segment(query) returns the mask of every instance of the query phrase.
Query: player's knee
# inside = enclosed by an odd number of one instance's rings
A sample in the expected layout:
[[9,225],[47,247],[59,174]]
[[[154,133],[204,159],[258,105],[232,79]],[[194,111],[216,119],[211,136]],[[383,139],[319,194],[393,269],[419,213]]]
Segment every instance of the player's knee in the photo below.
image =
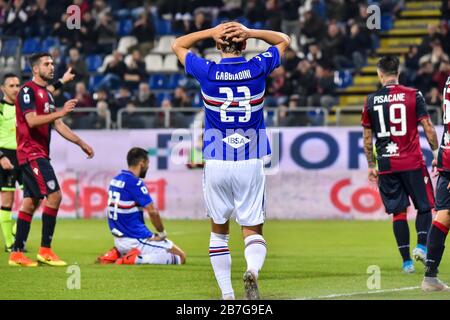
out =
[[57,208],[58,208],[62,200],[62,196],[61,191],[56,191],[58,192],[54,192],[48,195],[47,200],[47,204],[52,207]]

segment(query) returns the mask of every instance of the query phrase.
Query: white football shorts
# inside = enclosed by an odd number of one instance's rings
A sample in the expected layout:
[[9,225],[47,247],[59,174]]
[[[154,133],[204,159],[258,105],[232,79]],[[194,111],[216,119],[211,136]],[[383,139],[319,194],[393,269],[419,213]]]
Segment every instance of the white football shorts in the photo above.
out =
[[243,226],[255,226],[264,223],[265,217],[265,187],[266,181],[263,160],[259,159],[249,159],[251,160],[233,161],[211,160],[206,160],[205,167],[203,173],[203,190],[206,208],[208,217],[212,218],[215,224],[224,224],[230,219],[233,213],[235,213],[237,223]]
[[139,239],[124,237],[120,238],[118,237],[114,237],[115,247],[117,248],[121,255],[123,255],[135,248],[139,249],[142,255],[157,254],[166,254],[173,246],[173,242],[167,239],[160,241],[151,241],[148,239]]

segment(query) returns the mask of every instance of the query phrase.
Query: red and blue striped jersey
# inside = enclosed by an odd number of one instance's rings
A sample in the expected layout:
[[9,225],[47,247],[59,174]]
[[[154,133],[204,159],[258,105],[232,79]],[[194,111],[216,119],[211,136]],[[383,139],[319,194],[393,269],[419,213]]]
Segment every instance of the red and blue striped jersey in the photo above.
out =
[[205,109],[205,124],[203,153],[204,159],[209,159],[233,161],[261,158],[271,153],[264,120],[264,113],[263,109],[266,79],[274,69],[280,65],[280,55],[278,49],[272,45],[267,51],[257,55],[248,61],[243,57],[224,58],[218,63],[201,58],[189,51],[185,63],[186,73],[196,78],[200,83],[204,109]]
[[109,186],[108,194],[109,194],[107,213],[109,226],[112,234],[118,237],[126,237],[138,239],[142,239],[151,237],[153,233],[149,230],[145,224],[143,214],[143,209],[152,203],[153,201],[143,180],[138,178],[131,172],[127,170],[122,170],[120,174],[113,178]]

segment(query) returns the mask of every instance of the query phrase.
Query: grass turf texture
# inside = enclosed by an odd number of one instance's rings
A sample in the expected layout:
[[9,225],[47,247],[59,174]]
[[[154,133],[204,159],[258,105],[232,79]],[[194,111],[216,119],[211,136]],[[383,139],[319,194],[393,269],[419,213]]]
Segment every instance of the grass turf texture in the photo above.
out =
[[[112,238],[108,232],[106,222],[101,220],[59,220],[57,226],[54,244],[54,251],[70,264],[78,264],[81,269],[81,290],[68,290],[66,283],[69,276],[66,267],[59,268],[43,266],[35,268],[20,268],[7,266],[8,253],[0,252],[0,299],[214,299],[220,298],[220,293],[213,274],[208,255],[209,235],[209,221],[193,221],[167,220],[166,225],[170,238],[187,253],[187,264],[183,266],[132,266],[98,265],[93,263],[97,256],[112,247]],[[285,299],[316,298],[328,295],[370,291],[366,284],[369,276],[366,272],[369,265],[378,265],[381,269],[381,290],[420,286],[424,267],[415,262],[417,273],[411,275],[401,273],[401,260],[397,250],[390,222],[340,221],[268,221],[264,229],[268,247],[268,254],[265,265],[260,275],[260,291],[263,299]],[[243,298],[242,276],[245,269],[244,251],[239,228],[233,221],[231,231],[230,247],[232,258],[232,276],[236,297]],[[407,291],[355,295],[338,299],[450,299],[450,293],[425,294],[418,289]],[[28,256],[34,259],[40,242],[41,221],[34,221],[28,243]],[[440,278],[450,283],[450,254],[448,249],[442,261]],[[412,235],[415,227],[410,223]],[[416,243],[413,236],[412,248]]]

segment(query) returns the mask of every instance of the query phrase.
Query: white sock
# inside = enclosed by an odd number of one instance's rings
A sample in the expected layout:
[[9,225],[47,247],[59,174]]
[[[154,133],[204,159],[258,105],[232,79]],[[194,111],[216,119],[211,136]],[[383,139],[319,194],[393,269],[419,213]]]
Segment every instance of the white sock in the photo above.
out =
[[258,234],[249,236],[244,239],[245,245],[245,250],[244,252],[247,263],[247,270],[252,271],[257,278],[259,272],[263,266],[267,250],[266,247],[266,243],[263,237]]
[[231,282],[231,256],[229,251],[228,244],[229,235],[218,234],[216,233],[211,233],[210,240],[209,251],[210,259],[214,272],[216,279],[221,290],[223,299],[234,299],[234,293]]

